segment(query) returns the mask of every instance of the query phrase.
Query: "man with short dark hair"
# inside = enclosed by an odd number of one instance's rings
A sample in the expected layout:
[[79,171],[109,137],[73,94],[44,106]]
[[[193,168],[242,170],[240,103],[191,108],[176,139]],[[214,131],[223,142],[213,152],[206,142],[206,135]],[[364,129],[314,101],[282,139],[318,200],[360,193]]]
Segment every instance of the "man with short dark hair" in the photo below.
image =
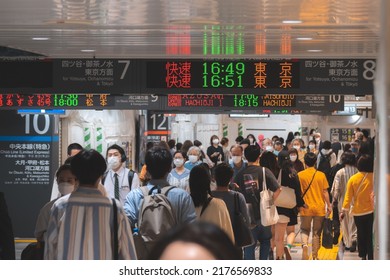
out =
[[80,152],[80,151],[84,149],[83,148],[79,143],[72,143],[68,145],[67,149],[67,153],[68,157],[71,157],[75,155]]
[[[270,241],[272,237],[271,226],[264,226],[261,224],[260,209],[260,192],[262,191],[263,179],[263,167],[261,167],[259,163],[260,153],[260,147],[257,145],[250,145],[243,151],[248,162],[248,166],[237,174],[235,181],[240,188],[241,192],[245,195],[247,205],[249,205],[249,214],[253,228],[252,227],[252,232],[254,239],[260,242],[260,253],[259,258],[262,260],[267,260],[269,256],[270,246]],[[266,182],[267,188],[274,192],[274,199],[276,199],[281,190],[279,185],[273,173],[267,168],[265,168]],[[255,252],[256,242],[254,245],[244,248],[244,259],[255,259]]]
[[140,182],[138,175],[133,171],[125,167],[126,155],[124,149],[116,144],[114,144],[107,148],[106,157],[108,168],[102,183],[109,197],[118,199],[123,205],[127,195],[131,189],[139,188]]
[[[301,208],[300,214],[301,216],[301,221],[302,249],[302,259],[305,260],[309,259],[308,245],[308,241],[312,226],[313,233],[312,242],[312,255],[313,259],[318,259],[318,251],[320,247],[320,238],[322,230],[323,222],[326,212],[330,214],[332,210],[329,197],[328,188],[329,187],[328,182],[324,173],[315,169],[315,166],[317,161],[317,157],[314,153],[310,152],[305,154],[304,161],[307,167],[306,169],[298,173],[303,199],[305,202],[305,207]],[[328,208],[325,210],[325,206]]]
[[[155,146],[148,150],[145,157],[145,162],[148,173],[151,175],[151,179],[146,186],[150,191],[155,186],[163,188],[169,185],[166,179],[172,167],[172,156],[169,150],[163,148],[158,146]],[[193,222],[196,218],[195,209],[192,199],[188,193],[182,189],[178,188],[173,188],[168,192],[167,197],[173,208],[176,216],[176,220],[178,224],[184,224]],[[126,198],[124,205],[125,212],[133,227],[138,223],[139,210],[144,197],[141,187],[130,191]]]
[[45,243],[45,259],[72,260],[94,260],[113,259],[114,255],[113,239],[114,225],[117,224],[118,228],[118,254],[119,259],[136,259],[135,249],[131,232],[131,227],[123,211],[119,201],[115,200],[117,211],[117,220],[113,220],[113,202],[98,190],[98,186],[103,175],[106,169],[106,163],[103,157],[95,150],[83,150],[73,157],[71,164],[72,173],[76,176],[79,182],[78,188],[70,194],[60,198],[55,202],[52,208]]

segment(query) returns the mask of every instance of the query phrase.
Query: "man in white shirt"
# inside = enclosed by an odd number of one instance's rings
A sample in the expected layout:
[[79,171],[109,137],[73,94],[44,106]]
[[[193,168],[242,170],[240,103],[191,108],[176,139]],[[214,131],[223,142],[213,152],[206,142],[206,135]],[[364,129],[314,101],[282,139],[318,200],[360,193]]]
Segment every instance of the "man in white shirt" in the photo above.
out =
[[126,161],[126,155],[124,149],[118,145],[114,144],[107,149],[106,159],[107,161],[108,171],[105,176],[102,182],[106,190],[109,197],[118,199],[123,205],[127,195],[132,189],[139,188],[140,184],[139,178],[137,174],[133,171],[129,169],[124,166],[124,162]]

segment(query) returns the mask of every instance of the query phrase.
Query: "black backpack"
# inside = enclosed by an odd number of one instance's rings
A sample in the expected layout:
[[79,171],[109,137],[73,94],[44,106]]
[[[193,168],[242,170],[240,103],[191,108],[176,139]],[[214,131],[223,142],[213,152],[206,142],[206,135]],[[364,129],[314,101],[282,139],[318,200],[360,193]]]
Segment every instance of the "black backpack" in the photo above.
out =
[[[134,171],[130,169],[128,173],[128,175],[129,189],[131,190],[132,183],[135,172],[136,171]],[[103,186],[105,181],[105,180],[108,173],[108,172],[109,171],[105,172],[103,176],[101,182]]]
[[333,153],[333,151],[326,155],[325,155],[320,152],[320,160],[319,164],[317,168],[318,171],[322,171],[327,177],[328,180],[331,173],[331,163],[330,165],[331,156]]

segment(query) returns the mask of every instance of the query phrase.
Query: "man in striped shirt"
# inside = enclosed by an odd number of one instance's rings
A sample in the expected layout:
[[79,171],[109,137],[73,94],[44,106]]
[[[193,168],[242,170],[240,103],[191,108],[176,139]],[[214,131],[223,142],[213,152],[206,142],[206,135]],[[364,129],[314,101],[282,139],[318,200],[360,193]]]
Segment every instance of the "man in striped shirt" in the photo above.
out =
[[117,209],[117,221],[113,221],[113,206],[112,201],[101,193],[98,189],[99,182],[107,167],[104,159],[96,150],[83,150],[74,157],[71,162],[71,167],[72,171],[78,179],[80,184],[74,192],[59,199],[55,203],[52,208],[45,243],[45,259],[74,260],[96,260],[113,259],[113,233],[114,223],[118,223],[118,249],[119,259],[136,259],[135,249],[129,222],[123,211],[121,204],[116,199]]

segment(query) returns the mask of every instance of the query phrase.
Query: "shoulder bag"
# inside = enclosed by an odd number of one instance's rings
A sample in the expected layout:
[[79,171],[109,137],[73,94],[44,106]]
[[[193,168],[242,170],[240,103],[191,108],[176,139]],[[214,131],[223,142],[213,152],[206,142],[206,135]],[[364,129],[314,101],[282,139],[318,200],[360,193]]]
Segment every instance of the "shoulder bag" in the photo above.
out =
[[281,191],[275,201],[275,206],[280,207],[291,209],[295,207],[297,205],[296,200],[295,190],[294,189],[287,186],[281,186],[281,180],[282,170],[280,170],[278,177],[278,182],[281,188]]
[[254,239],[252,233],[250,229],[246,223],[240,209],[239,198],[238,193],[234,193],[234,215],[232,223],[234,236],[236,246],[241,247],[245,247],[250,246],[254,243]]
[[270,226],[275,224],[278,222],[279,216],[275,205],[273,199],[273,192],[267,188],[266,183],[266,178],[265,169],[263,166],[263,188],[261,192],[260,193],[260,208],[261,224],[264,226]]
[[112,247],[113,253],[113,258],[114,260],[118,260],[119,258],[118,245],[119,247],[118,236],[118,229],[117,210],[117,206],[116,202],[114,198],[112,198],[113,206],[113,249]]

